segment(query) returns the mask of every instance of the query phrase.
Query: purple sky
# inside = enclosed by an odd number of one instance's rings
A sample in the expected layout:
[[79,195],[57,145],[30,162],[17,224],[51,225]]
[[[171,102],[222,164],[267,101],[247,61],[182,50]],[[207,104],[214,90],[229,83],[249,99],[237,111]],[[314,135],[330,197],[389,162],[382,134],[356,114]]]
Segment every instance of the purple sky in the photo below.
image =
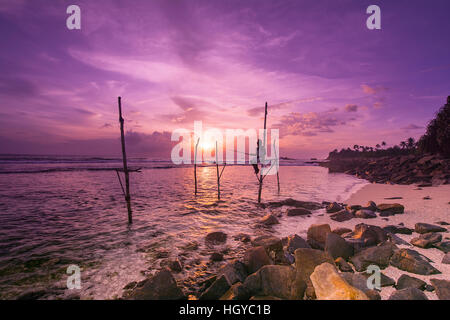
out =
[[[450,0],[418,1],[313,0],[201,1],[150,0],[142,1],[46,1],[0,0],[0,7],[0,149],[0,153],[91,154],[106,155],[120,153],[117,108],[117,96],[122,96],[130,153],[169,158],[171,149],[170,134],[176,128],[193,129],[193,120],[203,120],[203,128],[261,128],[264,102],[269,102],[269,127],[279,127],[281,136],[280,147],[282,156],[301,157],[324,157],[330,150],[356,144],[372,146],[385,140],[390,146],[410,136],[417,138],[423,134],[427,123],[450,94],[450,18]],[[381,30],[367,30],[365,10],[371,3],[381,6]],[[81,7],[81,30],[67,30],[66,25],[66,7],[75,3]]]

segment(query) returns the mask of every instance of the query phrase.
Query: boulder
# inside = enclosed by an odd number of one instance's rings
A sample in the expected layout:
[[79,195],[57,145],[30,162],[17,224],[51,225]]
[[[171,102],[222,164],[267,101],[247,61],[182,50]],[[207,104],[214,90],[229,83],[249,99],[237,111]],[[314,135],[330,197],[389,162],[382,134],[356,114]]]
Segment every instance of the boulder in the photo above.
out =
[[443,241],[433,244],[433,248],[434,247],[446,253],[450,252],[450,241]]
[[354,254],[354,250],[353,246],[349,244],[340,236],[332,232],[331,232],[327,234],[327,235],[325,247],[325,251],[328,252],[333,259],[340,257],[344,258],[346,260],[351,256]]
[[450,254],[449,252],[445,254],[442,260],[442,263],[445,264],[450,264]]
[[395,251],[391,258],[390,263],[392,266],[396,267],[401,270],[416,274],[425,275],[437,274],[441,272],[433,267],[421,254],[414,250],[408,249],[400,249]]
[[334,264],[333,258],[327,253],[323,251],[314,249],[302,248],[294,251],[295,261],[295,266],[297,274],[297,282],[306,284],[306,294],[308,298],[315,298],[314,289],[311,282],[310,276],[314,270],[316,266],[317,266],[325,262],[332,264]]
[[344,234],[352,232],[352,230],[348,228],[342,227],[338,228],[335,229],[331,231],[341,236]]
[[182,270],[182,266],[180,261],[178,260],[180,259],[176,259],[174,260],[170,260],[168,263],[169,269],[175,272],[181,272]]
[[220,299],[221,300],[246,300],[250,298],[242,283],[238,282],[233,285],[230,288]]
[[366,247],[376,245],[380,243],[384,242],[388,240],[388,233],[381,228],[377,226],[369,225],[363,223],[355,226],[354,234],[353,238],[361,240]]
[[340,275],[342,276],[342,278],[349,284],[354,287],[362,291],[366,294],[370,300],[381,300],[381,298],[377,291],[374,289],[369,289],[367,285],[367,277],[364,275],[360,273],[356,274],[357,273],[344,273]]
[[185,299],[185,296],[182,291],[178,286],[175,280],[169,270],[163,269],[155,274],[154,276],[147,279],[142,282],[128,297],[128,299],[135,300],[174,300]]
[[420,290],[425,290],[427,284],[426,282],[414,277],[408,276],[410,275],[403,274],[397,281],[396,287],[399,291],[400,290],[408,288],[416,288]]
[[212,232],[207,235],[205,239],[206,243],[209,244],[218,244],[225,243],[227,239],[227,234],[223,233],[225,232],[218,231],[216,232]]
[[406,289],[398,290],[392,293],[388,300],[428,300],[428,299],[424,293],[420,290],[416,288],[408,288]]
[[369,300],[369,299],[364,292],[350,285],[341,277],[332,264],[324,262],[316,267],[310,277],[316,296],[318,300]]
[[405,234],[410,235],[415,230],[402,226],[389,225],[382,228],[387,232],[394,234]]
[[272,262],[263,246],[258,246],[260,247],[254,247],[247,250],[244,255],[244,264],[246,267],[248,273],[251,274],[257,271],[262,267],[266,265],[272,264]]
[[209,288],[200,295],[199,300],[218,300],[227,293],[231,286],[224,275],[222,275],[216,279]]
[[373,211],[377,211],[378,208],[375,202],[373,201],[368,201],[368,202],[365,207],[362,208],[365,209]]
[[353,269],[350,264],[345,261],[342,257],[339,257],[335,259],[335,263],[338,268],[341,272],[354,272]]
[[303,248],[310,248],[310,246],[307,242],[306,240],[295,234],[296,235],[292,235],[287,238],[287,251],[292,254],[294,253],[296,249]]
[[422,234],[418,237],[414,238],[409,242],[415,246],[423,248],[429,248],[433,245],[441,241],[442,239],[442,235],[438,233],[435,233],[432,232],[428,233]]
[[342,222],[350,220],[354,218],[354,217],[353,213],[344,209],[340,211],[330,215],[330,219],[334,220],[332,221]]
[[244,282],[247,276],[247,273],[245,265],[241,262],[237,260],[233,260],[228,263],[220,268],[217,274],[217,278],[218,277],[222,275],[226,278],[229,284],[232,285],[238,282]]
[[265,207],[270,207],[274,208],[278,207],[287,206],[303,208],[310,210],[315,210],[319,209],[323,207],[320,203],[307,201],[301,201],[290,198],[284,200],[275,202],[270,202],[265,205],[262,206]]
[[[380,286],[383,287],[393,286],[396,284],[394,279],[391,278],[382,273],[380,273]],[[373,274],[365,273],[361,273],[361,275],[367,279]]]
[[223,260],[223,254],[222,254],[218,252],[215,252],[211,254],[210,259],[211,261],[218,262]]
[[275,252],[284,250],[283,249],[282,240],[279,238],[273,236],[267,235],[262,235],[264,236],[259,236],[253,239],[251,242],[254,247],[261,246],[263,246],[268,253],[271,251],[275,251]]
[[324,250],[326,241],[327,234],[331,232],[331,227],[327,224],[313,224],[308,228],[307,233],[307,240],[311,247],[315,249],[317,249]]
[[355,218],[367,219],[374,218],[378,217],[377,216],[376,213],[373,211],[365,209],[361,209],[361,210],[356,211],[355,216],[354,214]]
[[260,223],[261,223],[268,226],[271,225],[279,224],[279,222],[277,218],[273,215],[271,214],[267,214],[267,215],[263,217],[260,221]]
[[436,294],[440,300],[450,300],[450,281],[448,280],[434,279],[430,279],[431,283],[435,289]]
[[382,269],[386,268],[389,264],[390,259],[393,254],[395,247],[396,246],[388,242],[377,246],[368,248],[361,251],[356,254],[350,258],[351,263],[355,266],[355,269],[360,272],[365,270],[370,265],[375,265]]
[[422,234],[428,233],[431,232],[446,232],[447,230],[448,229],[439,226],[425,223],[416,223],[415,226],[415,232]]
[[404,212],[404,206],[400,204],[396,203],[392,204],[381,204],[377,206],[377,210],[380,212],[380,216],[388,216],[398,214],[403,214]]
[[311,213],[312,212],[308,210],[303,208],[291,208],[293,209],[288,209],[286,214],[288,215],[286,216],[299,216],[310,215]]
[[342,210],[343,208],[342,206],[335,202],[333,202],[326,206],[326,212],[329,213],[334,213]]

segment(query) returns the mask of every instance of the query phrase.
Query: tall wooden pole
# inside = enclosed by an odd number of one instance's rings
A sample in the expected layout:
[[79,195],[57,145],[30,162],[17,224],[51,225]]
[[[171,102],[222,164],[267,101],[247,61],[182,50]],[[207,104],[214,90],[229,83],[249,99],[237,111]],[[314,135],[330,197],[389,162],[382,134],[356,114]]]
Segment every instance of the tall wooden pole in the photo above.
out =
[[215,153],[216,157],[216,164],[217,176],[217,180],[218,196],[218,200],[220,200],[220,177],[219,172],[218,155],[218,149],[217,140],[216,143],[216,149]]
[[[261,146],[261,145],[258,144],[258,155],[262,147],[263,149],[266,148],[266,130],[267,112],[267,101],[265,104],[264,129],[264,141],[263,145]],[[258,199],[258,203],[262,202],[261,201],[262,190],[263,182],[263,176],[262,171],[263,173],[262,167],[263,163],[262,162],[261,167],[259,181]],[[266,159],[262,159],[264,163],[264,161]]]
[[273,142],[274,143],[275,159],[277,163],[277,182],[278,190],[278,194],[280,193],[280,189],[279,174],[279,168],[280,168],[279,164],[279,160],[278,155],[276,151],[276,149],[275,138]]
[[123,167],[125,178],[125,199],[127,204],[128,214],[128,221],[131,225],[132,221],[132,216],[131,203],[130,192],[129,177],[129,173],[127,163],[126,151],[125,146],[124,124],[124,120],[122,116],[121,99],[121,97],[118,97],[119,117],[120,126],[121,134],[122,156],[123,156]]
[[198,138],[195,148],[194,163],[194,172],[195,188],[195,195],[197,195],[197,176],[196,169],[197,155],[197,151],[200,138]]

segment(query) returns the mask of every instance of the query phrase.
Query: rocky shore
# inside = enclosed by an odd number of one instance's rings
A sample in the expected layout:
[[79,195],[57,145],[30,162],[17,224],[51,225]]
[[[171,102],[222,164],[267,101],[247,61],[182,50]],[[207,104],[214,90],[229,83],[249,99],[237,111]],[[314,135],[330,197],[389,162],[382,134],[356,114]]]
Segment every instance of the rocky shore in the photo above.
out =
[[[218,254],[210,259],[222,265],[218,272],[210,277],[199,282],[197,292],[186,294],[173,275],[183,268],[182,263],[172,262],[150,277],[138,283],[130,283],[125,289],[122,299],[172,299],[229,300],[283,299],[292,300],[312,299],[365,300],[381,300],[380,292],[384,287],[392,287],[392,292],[387,298],[391,300],[428,300],[427,293],[432,292],[441,300],[450,300],[450,283],[447,276],[442,280],[442,271],[434,266],[437,261],[433,261],[417,250],[439,250],[443,256],[439,264],[446,265],[450,263],[450,239],[448,233],[448,221],[438,221],[434,223],[418,222],[411,226],[402,223],[392,224],[385,221],[395,216],[405,216],[409,213],[401,203],[377,203],[370,201],[366,204],[320,203],[299,201],[290,199],[284,201],[267,203],[264,207],[274,211],[261,218],[259,223],[267,230],[266,234],[254,237],[247,235],[234,235],[246,248],[242,258],[224,262]],[[331,222],[310,225],[304,237],[295,234],[282,238],[275,237],[270,230],[279,224],[281,219],[289,219],[293,216],[310,216],[315,214],[322,216]],[[216,231],[205,235],[205,243],[212,247],[226,243],[229,235],[222,231]],[[368,281],[374,266],[382,270],[380,288],[370,286]],[[396,280],[386,275],[385,271],[392,268],[403,274]],[[349,228],[347,223],[351,220],[364,221]],[[378,226],[369,221],[385,222],[384,226]],[[281,215],[276,209],[281,207],[286,209]],[[411,241],[405,241],[402,236],[412,237]],[[331,228],[337,223],[343,226]]]
[[327,162],[320,162],[319,165],[328,168],[330,173],[336,172],[350,174],[372,182],[381,183],[406,184],[417,184],[426,186],[435,185],[450,184],[450,159],[445,159],[436,155],[420,155],[410,154],[412,155],[394,156],[375,158],[342,158],[332,159]]

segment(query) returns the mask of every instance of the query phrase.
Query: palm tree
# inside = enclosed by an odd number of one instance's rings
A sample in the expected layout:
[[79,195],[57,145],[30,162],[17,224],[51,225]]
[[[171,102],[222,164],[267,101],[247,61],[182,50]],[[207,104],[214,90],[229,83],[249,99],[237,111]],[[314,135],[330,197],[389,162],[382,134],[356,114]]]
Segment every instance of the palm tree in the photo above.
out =
[[384,141],[383,140],[381,144],[383,147],[386,146],[386,142]]
[[400,144],[400,145],[402,149],[406,148],[407,144],[405,141],[401,141]]
[[359,147],[359,145],[355,144],[353,147],[354,150],[357,151],[358,151]]
[[377,144],[376,147],[376,149],[380,149],[381,148],[380,144]]
[[407,145],[408,149],[412,149],[414,148],[416,143],[415,144],[415,139],[411,137],[407,139]]

